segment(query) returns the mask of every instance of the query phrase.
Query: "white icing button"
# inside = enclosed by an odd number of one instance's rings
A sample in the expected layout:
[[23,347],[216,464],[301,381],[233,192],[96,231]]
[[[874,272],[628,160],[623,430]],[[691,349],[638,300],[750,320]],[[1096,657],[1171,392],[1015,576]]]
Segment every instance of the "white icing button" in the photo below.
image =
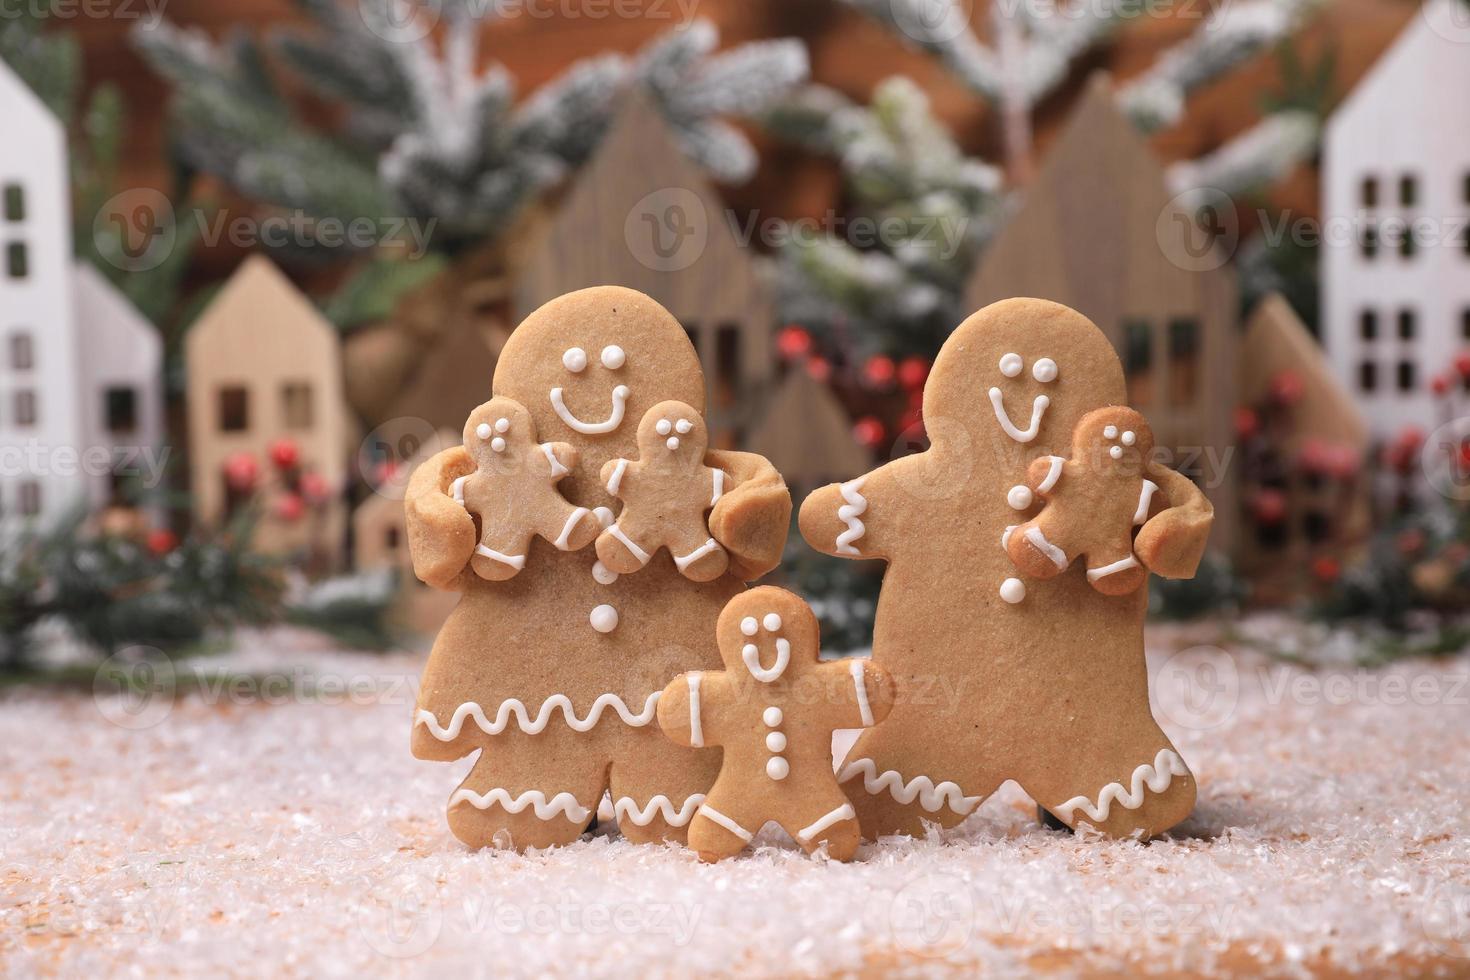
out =
[[611,605],[603,604],[595,607],[590,614],[590,623],[595,630],[601,633],[609,633],[617,627],[619,620],[618,612]]
[[782,627],[782,620],[778,613],[769,613],[764,618],[763,623],[767,631],[776,632]]
[[595,562],[592,570],[592,574],[596,582],[603,585],[610,585],[617,581],[619,574],[607,568],[600,560]]
[[769,706],[763,713],[762,717],[765,724],[770,727],[774,727],[782,723],[783,717],[783,712],[779,707],[773,706]]
[[668,419],[660,419],[656,424],[656,432],[663,437],[669,435],[672,430],[672,425]]
[[506,443],[504,439],[498,436],[491,441],[491,446],[492,450],[498,453],[503,452],[506,447]]
[[1018,604],[1025,598],[1026,591],[1024,583],[1019,578],[1008,578],[1001,585],[999,591],[1000,597],[1009,604]]
[[1107,425],[1104,430],[1104,436],[1108,439],[1115,439],[1118,435],[1118,429],[1112,425]]
[[1001,373],[1008,378],[1013,378],[1019,375],[1023,368],[1023,361],[1019,354],[1012,353],[1007,353],[1000,359],[999,366]]
[[603,506],[594,508],[593,513],[599,523],[604,529],[611,526],[615,520],[615,516],[610,507]]
[[748,616],[742,619],[740,628],[742,633],[747,636],[753,636],[757,633],[759,626],[758,622],[754,617]]
[[477,438],[484,440],[490,438],[492,431],[491,426],[487,423],[480,423],[475,430]]
[[780,732],[771,732],[766,736],[765,743],[769,751],[779,753],[785,749],[787,742],[786,736]]
[[495,428],[496,432],[501,433],[505,433],[510,428],[510,421],[506,418],[502,418],[496,421]]
[[1029,487],[1022,485],[1018,485],[1011,488],[1007,495],[1007,502],[1013,509],[1023,510],[1029,507],[1033,501],[1033,494]]
[[1114,459],[1120,459],[1123,454],[1123,449],[1118,446],[1114,446],[1109,451],[1109,455]]
[[572,347],[565,352],[562,359],[565,368],[574,373],[580,373],[587,365],[587,356],[584,350],[578,347]]
[[679,438],[676,436],[670,436],[666,442],[667,448],[671,451],[675,451],[679,448],[680,442]]
[[601,357],[602,364],[609,369],[616,369],[620,368],[625,364],[626,356],[622,348],[616,345],[609,345],[602,350]]
[[676,431],[682,434],[688,434],[692,429],[692,422],[686,419],[681,419],[675,424]]
[[1135,444],[1136,440],[1136,436],[1134,432],[1130,431],[1125,431],[1122,436],[1121,441],[1126,446],[1131,446]]
[[789,774],[790,768],[789,763],[783,758],[779,756],[775,756],[768,760],[766,770],[769,777],[774,780],[782,780]]
[[1058,374],[1058,369],[1055,361],[1049,358],[1042,358],[1033,365],[1032,374],[1035,380],[1042,383],[1049,383],[1055,380]]

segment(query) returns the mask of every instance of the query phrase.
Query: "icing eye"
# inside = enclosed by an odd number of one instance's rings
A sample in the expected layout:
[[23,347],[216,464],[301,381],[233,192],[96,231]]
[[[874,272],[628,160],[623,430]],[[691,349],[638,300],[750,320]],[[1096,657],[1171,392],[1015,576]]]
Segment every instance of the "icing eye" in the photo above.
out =
[[660,419],[656,425],[656,432],[662,436],[667,436],[672,430],[672,425],[668,419]]
[[753,617],[748,616],[742,619],[740,628],[742,633],[747,636],[754,636],[758,630],[759,626],[757,620]]
[[503,452],[507,446],[504,439],[497,436],[491,442],[491,446],[492,450],[498,453]]
[[482,440],[490,439],[492,431],[491,426],[487,423],[480,423],[476,428],[475,432],[477,437]]
[[500,418],[495,425],[495,431],[502,434],[508,431],[510,424],[509,420],[505,418]]
[[763,624],[768,631],[774,632],[779,630],[782,625],[782,620],[779,614],[773,612],[768,614],[764,617]]
[[1017,353],[1007,353],[1000,359],[999,366],[1001,373],[1008,378],[1013,378],[1018,376],[1024,367],[1022,358]]
[[572,373],[579,373],[585,369],[588,362],[586,352],[579,347],[572,347],[565,352],[562,359],[565,368]]
[[675,426],[676,430],[681,434],[686,434],[690,432],[692,428],[692,422],[686,419],[680,419]]
[[1054,360],[1047,358],[1042,358],[1033,365],[1032,374],[1035,380],[1042,383],[1049,383],[1055,380],[1058,374],[1058,367]]
[[609,345],[602,350],[601,359],[603,366],[609,369],[619,369],[625,364],[626,355],[623,349],[616,345]]
[[1107,425],[1103,431],[1104,437],[1108,439],[1113,439],[1118,437],[1118,430],[1116,426],[1112,425]]
[[1136,436],[1134,432],[1130,431],[1125,431],[1120,439],[1125,446],[1133,446],[1136,441]]

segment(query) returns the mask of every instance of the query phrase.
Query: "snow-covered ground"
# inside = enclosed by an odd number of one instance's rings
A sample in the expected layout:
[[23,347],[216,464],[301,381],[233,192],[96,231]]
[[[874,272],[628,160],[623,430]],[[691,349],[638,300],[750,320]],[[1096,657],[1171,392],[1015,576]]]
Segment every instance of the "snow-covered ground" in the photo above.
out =
[[[157,673],[142,698],[14,689],[0,698],[0,975],[184,973],[449,976],[883,972],[1017,974],[1210,973],[1470,972],[1470,660],[1408,662],[1373,672],[1338,666],[1312,672],[1206,646],[1171,655],[1189,637],[1160,633],[1152,659],[1158,715],[1200,778],[1196,816],[1170,839],[1144,844],[1068,836],[1039,828],[1028,800],[1008,786],[957,831],[927,841],[887,840],[863,847],[850,866],[811,861],[772,831],[744,858],[708,867],[677,847],[633,847],[605,829],[564,850],[526,855],[466,851],[446,830],[442,805],[468,763],[453,767],[414,761],[406,751],[417,656],[372,657],[331,651],[289,632],[251,635],[237,653],[179,666],[210,673],[190,684]],[[221,684],[222,667],[256,676]]]

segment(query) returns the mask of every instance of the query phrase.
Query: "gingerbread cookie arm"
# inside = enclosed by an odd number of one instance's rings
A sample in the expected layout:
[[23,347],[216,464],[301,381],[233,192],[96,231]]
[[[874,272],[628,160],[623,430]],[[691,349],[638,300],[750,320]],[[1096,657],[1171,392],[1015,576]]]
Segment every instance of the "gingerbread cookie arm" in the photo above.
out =
[[630,471],[637,467],[636,461],[623,458],[617,458],[606,461],[600,471],[599,478],[609,494],[620,499],[630,482]]
[[660,727],[669,739],[681,746],[698,748],[723,744],[719,722],[720,709],[730,695],[728,682],[724,672],[691,671],[677,677],[668,684],[660,696],[657,709],[657,717]]
[[852,480],[818,489],[804,500],[799,515],[799,526],[804,539],[817,551],[834,556],[863,559],[888,557],[887,544],[893,534],[892,513],[885,510],[884,502],[893,500],[898,491],[896,468],[918,457],[905,457]]
[[889,672],[869,659],[850,659],[837,662],[824,663],[819,667],[830,704],[834,706],[833,727],[844,729],[869,728],[883,721],[891,712],[896,696],[896,687]]
[[531,465],[535,473],[549,475],[553,481],[558,481],[576,467],[579,457],[577,450],[566,442],[548,442],[539,444],[540,454],[531,456]]
[[[1213,506],[1201,490],[1187,477],[1166,467],[1150,464],[1146,469],[1146,477],[1157,485],[1168,506],[1147,520],[1135,539],[1134,550],[1138,558],[1151,572],[1165,578],[1184,579],[1194,575],[1203,556],[1213,523]],[[1140,512],[1145,515],[1149,508],[1140,500]]]
[[744,582],[754,581],[774,569],[780,562],[789,528],[792,503],[789,490],[780,474],[768,460],[756,454],[722,450],[706,453],[706,464],[723,472],[726,478],[717,499],[712,487],[713,508],[708,522],[710,533],[729,553],[729,573]]
[[413,473],[406,492],[405,507],[407,539],[416,577],[436,589],[454,591],[478,544],[473,518],[450,493],[454,481],[473,472],[475,468],[472,458],[463,447],[451,447],[423,462]]
[[1027,486],[1037,495],[1044,499],[1052,495],[1063,482],[1070,476],[1075,479],[1079,465],[1060,456],[1049,455],[1040,457],[1032,461],[1027,470]]

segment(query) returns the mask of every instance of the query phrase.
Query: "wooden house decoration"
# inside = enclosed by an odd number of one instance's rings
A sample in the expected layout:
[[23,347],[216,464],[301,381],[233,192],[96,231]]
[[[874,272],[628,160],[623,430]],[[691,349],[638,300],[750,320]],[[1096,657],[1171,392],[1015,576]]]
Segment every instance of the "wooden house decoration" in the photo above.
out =
[[8,535],[27,526],[55,520],[81,501],[86,489],[79,453],[84,446],[78,383],[67,139],[61,123],[10,68],[0,61],[0,116],[6,133],[0,142],[0,328],[0,445],[20,452],[21,466],[7,467],[0,477],[0,534]]
[[789,369],[773,395],[767,401],[765,415],[746,441],[745,448],[767,458],[783,476],[797,500],[825,484],[853,478],[872,468],[872,455],[854,439],[851,419],[830,388],[814,379],[806,370],[799,366]]
[[[309,553],[328,566],[338,563],[345,534],[343,498],[353,431],[343,393],[341,346],[338,332],[269,260],[258,255],[247,258],[190,330],[185,343],[191,488],[196,519],[216,525],[249,501],[265,505],[255,534],[258,547],[265,553]],[[296,449],[295,473],[324,489],[315,507],[306,516],[283,514],[275,505],[290,488],[272,484],[272,448],[285,442]],[[255,493],[226,468],[242,462],[260,474]]]
[[1465,52],[1466,12],[1459,0],[1430,0],[1328,120],[1323,146],[1322,215],[1329,233],[1323,236],[1321,288],[1322,336],[1333,371],[1364,408],[1373,436],[1386,441],[1411,425],[1428,432],[1442,421],[1434,408],[1430,382],[1437,373],[1447,371],[1455,354],[1470,348],[1470,127],[1465,124],[1461,94],[1470,83],[1470,59]]
[[1241,349],[1240,395],[1257,435],[1242,438],[1240,470],[1243,474],[1242,497],[1247,507],[1263,491],[1285,506],[1268,521],[1254,520],[1250,529],[1241,534],[1236,562],[1262,589],[1277,581],[1276,595],[1289,595],[1297,584],[1284,579],[1303,576],[1314,558],[1344,558],[1366,541],[1372,524],[1369,478],[1362,464],[1369,449],[1369,430],[1357,403],[1334,374],[1320,346],[1282,295],[1272,293],[1259,303],[1249,319]]
[[752,248],[740,244],[722,199],[703,172],[679,148],[656,109],[640,94],[629,94],[592,160],[579,172],[561,205],[519,264],[513,285],[515,319],[519,321],[546,301],[574,289],[607,284],[628,286],[653,297],[679,319],[698,350],[708,386],[707,417],[713,446],[730,449],[742,444],[753,414],[775,373],[772,341],[774,311],[771,290]]
[[1161,242],[1159,228],[1188,227],[1193,236],[1194,219],[1175,205],[1162,167],[1134,126],[1120,112],[1106,77],[1094,76],[1016,212],[987,249],[966,290],[968,310],[1011,296],[1032,296],[1064,303],[1088,316],[1109,336],[1124,362],[1131,404],[1148,417],[1159,446],[1172,451],[1171,464],[1199,482],[1216,506],[1215,542],[1232,542],[1237,503],[1229,456],[1232,448],[1238,341],[1237,286],[1233,272],[1220,263],[1183,261]]
[[85,446],[110,447],[113,464],[111,473],[89,473],[89,496],[95,505],[118,503],[145,505],[156,514],[161,514],[162,467],[167,461],[162,454],[166,437],[162,390],[163,346],[160,334],[116,287],[86,261],[75,264],[74,287],[81,424]]

